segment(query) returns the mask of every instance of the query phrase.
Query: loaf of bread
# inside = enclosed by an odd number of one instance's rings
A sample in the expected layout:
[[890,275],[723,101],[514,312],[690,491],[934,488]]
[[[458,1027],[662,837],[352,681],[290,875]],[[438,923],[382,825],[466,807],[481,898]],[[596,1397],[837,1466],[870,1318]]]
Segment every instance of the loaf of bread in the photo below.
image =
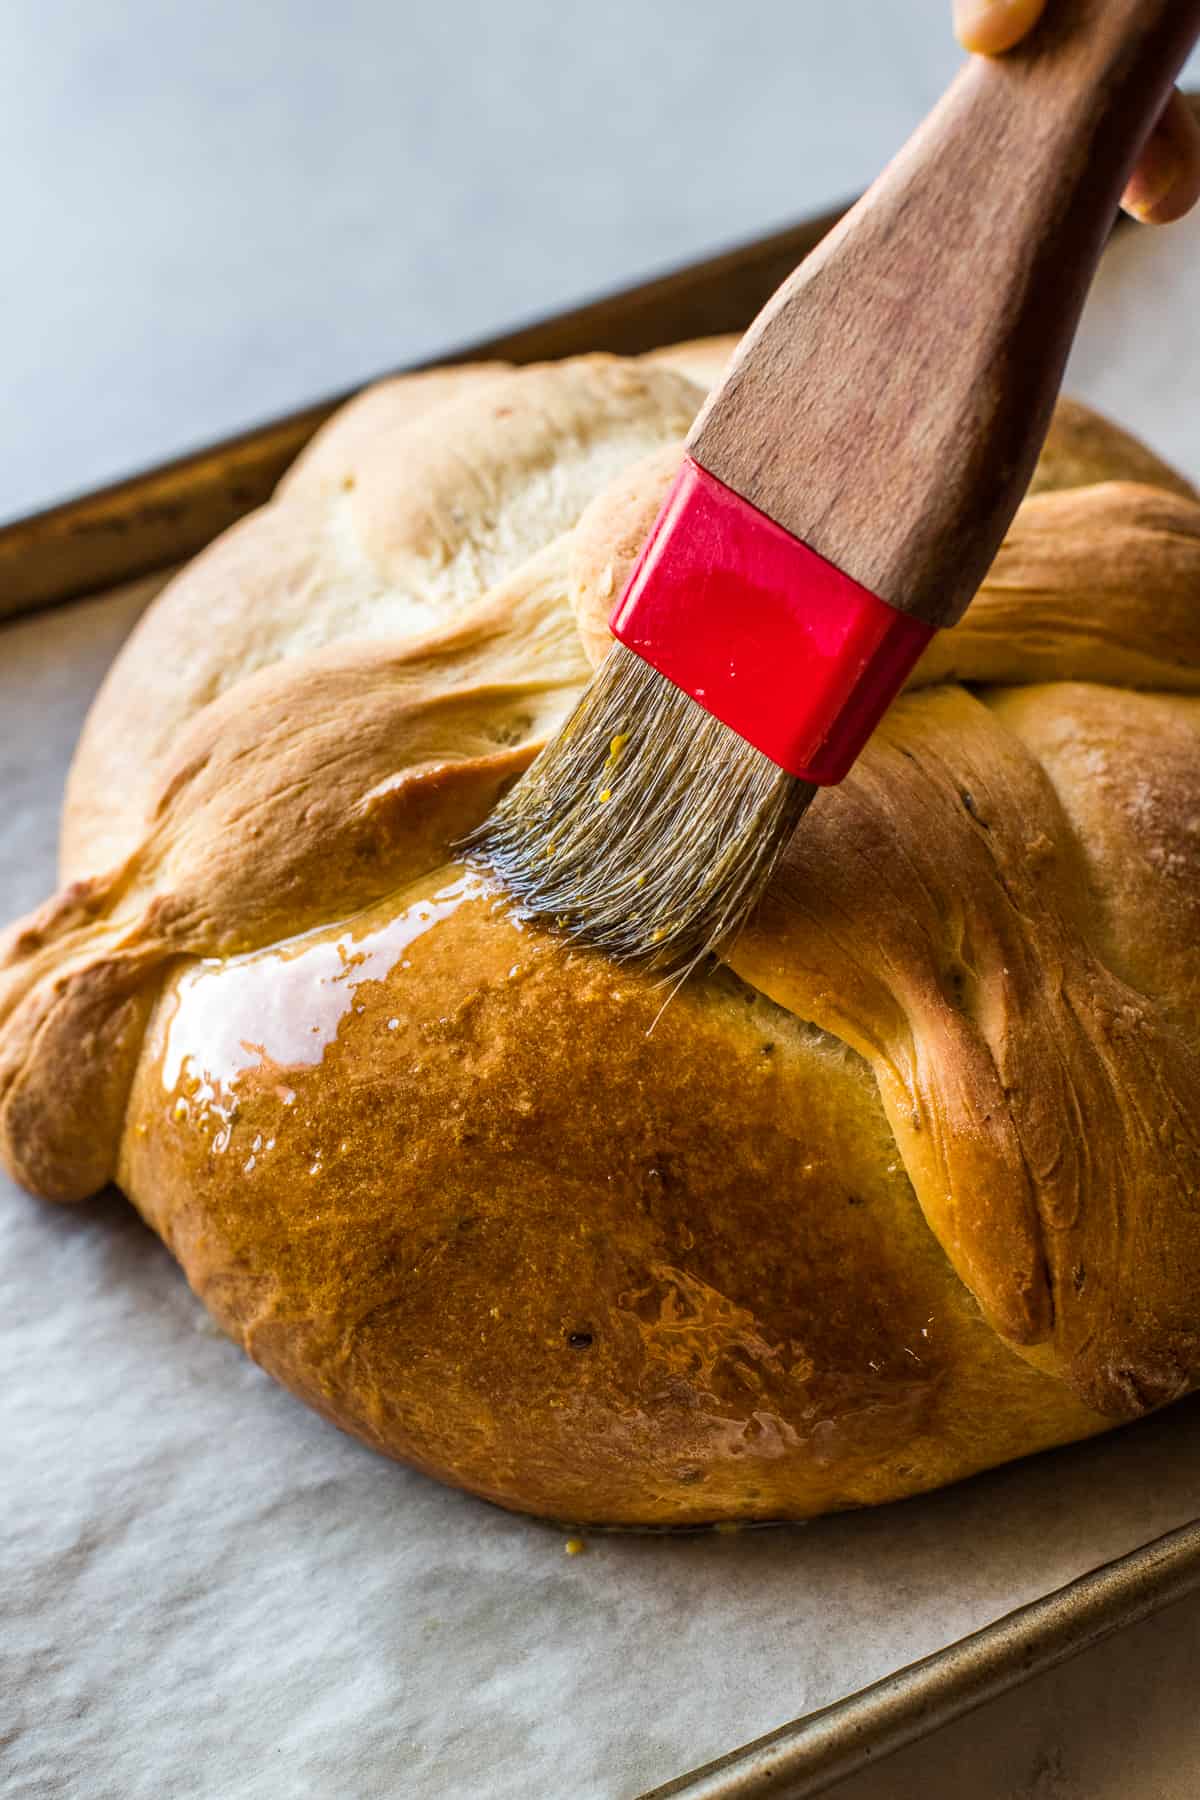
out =
[[225,535],[166,588],[124,648],[90,715],[67,787],[60,892],[0,945],[0,1150],[15,1178],[46,1198],[77,1202],[114,1180],[162,1237],[221,1326],[296,1395],[379,1449],[507,1506],[583,1522],[642,1525],[795,1517],[907,1495],[1141,1414],[1200,1383],[1200,501],[1148,450],[1078,405],[1061,404],[1031,492],[963,625],[938,639],[849,780],[818,798],[758,916],[728,957],[672,995],[648,976],[554,941],[455,859],[455,846],[554,731],[607,644],[606,618],[727,346],[713,342],[641,359],[590,358],[516,371],[488,365],[385,382],[351,404],[319,435],[266,508]]

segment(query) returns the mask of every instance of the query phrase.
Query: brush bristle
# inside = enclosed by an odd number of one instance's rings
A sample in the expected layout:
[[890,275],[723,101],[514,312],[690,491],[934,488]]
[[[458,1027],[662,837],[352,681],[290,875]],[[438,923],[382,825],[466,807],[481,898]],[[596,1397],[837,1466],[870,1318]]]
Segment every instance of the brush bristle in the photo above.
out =
[[568,934],[617,958],[642,960],[663,968],[688,967],[729,943],[754,907],[816,789],[782,770],[629,650],[616,644],[563,727],[464,847],[469,858],[487,864],[518,901]]

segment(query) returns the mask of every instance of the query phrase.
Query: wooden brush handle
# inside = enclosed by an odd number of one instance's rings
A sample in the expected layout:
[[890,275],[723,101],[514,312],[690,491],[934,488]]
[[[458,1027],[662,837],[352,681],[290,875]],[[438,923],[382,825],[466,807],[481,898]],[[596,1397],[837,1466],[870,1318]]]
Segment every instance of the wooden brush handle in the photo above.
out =
[[971,58],[938,106],[862,200],[772,298],[743,341],[731,371],[696,422],[688,448],[704,467],[881,598],[932,625],[960,618],[986,572],[1033,473],[1084,301],[1132,166],[1200,29],[1200,0],[1050,0],[1046,17],[1024,46],[1000,59]]

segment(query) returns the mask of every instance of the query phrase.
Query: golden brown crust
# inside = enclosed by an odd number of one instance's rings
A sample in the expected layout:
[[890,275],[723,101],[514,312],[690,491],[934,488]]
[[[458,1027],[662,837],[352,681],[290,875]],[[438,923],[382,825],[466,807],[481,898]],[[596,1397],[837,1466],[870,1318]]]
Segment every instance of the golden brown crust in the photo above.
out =
[[[1025,690],[1023,736],[1005,727],[1004,715],[950,686],[899,703],[844,786],[820,798],[758,921],[731,958],[739,973],[782,1005],[841,1037],[871,1061],[902,1158],[937,1238],[997,1329],[1015,1346],[1048,1345],[1052,1366],[1096,1410],[1119,1417],[1178,1396],[1200,1376],[1200,1337],[1191,1296],[1200,1247],[1200,1074],[1194,1010],[1184,1030],[1157,999],[1107,966],[1100,952],[1106,934],[1073,825],[1029,743],[1037,743],[1036,716],[1088,709],[1089,688]],[[1181,777],[1185,807],[1200,787],[1200,705],[1100,690],[1141,755],[1112,776],[1132,793],[1156,764]],[[1125,831],[1134,856],[1157,850],[1154,821],[1127,810]],[[1091,836],[1091,862],[1103,871],[1104,843]],[[1162,901],[1177,940],[1187,923]]]
[[71,774],[62,893],[0,944],[0,1150],[28,1186],[78,1199],[116,1173],[219,1319],[267,1367],[330,1418],[383,1449],[515,1507],[622,1524],[797,1515],[909,1493],[1141,1411],[1200,1381],[1190,1288],[1200,1257],[1200,968],[1200,606],[1200,505],[1183,480],[1084,408],[1061,406],[1034,487],[963,626],[937,641],[850,780],[819,801],[732,968],[694,982],[669,1004],[645,978],[551,943],[452,867],[453,847],[553,730],[607,643],[606,615],[673,472],[690,415],[728,350],[718,342],[631,363],[602,357],[533,371],[461,370],[388,383],[332,420],[270,505],[201,556],[152,608],[99,697]]
[[1200,692],[1200,503],[1157,488],[1122,480],[1104,482],[1079,490],[1045,490],[1023,504],[985,582],[958,629],[938,634],[911,679],[912,687],[952,681],[988,684],[1072,679],[1181,692]]
[[658,1018],[662,995],[594,956],[564,955],[450,870],[291,950],[182,973],[162,998],[133,1096],[120,1176],[225,1328],[283,1382],[379,1447],[506,1504],[564,1517],[629,1524],[806,1514],[928,1487],[1002,1456],[1096,1429],[1100,1423],[1061,1383],[1030,1369],[987,1327],[922,1221],[867,1070],[857,1057],[725,977],[695,984]]
[[1118,480],[1150,485],[1189,500],[1198,498],[1196,487],[1132,434],[1078,402],[1064,396],[1059,398],[1029,491],[1031,495],[1056,490],[1088,487],[1099,483]]

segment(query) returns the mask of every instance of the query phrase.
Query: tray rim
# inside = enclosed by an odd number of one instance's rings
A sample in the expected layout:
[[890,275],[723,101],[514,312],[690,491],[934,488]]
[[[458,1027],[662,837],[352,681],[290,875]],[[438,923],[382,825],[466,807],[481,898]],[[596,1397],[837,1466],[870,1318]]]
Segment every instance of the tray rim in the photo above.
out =
[[169,567],[194,554],[234,522],[267,501],[281,475],[324,422],[342,405],[375,381],[424,369],[490,359],[521,364],[597,350],[634,355],[693,337],[741,330],[782,279],[848,210],[849,200],[772,232],[506,331],[450,348],[439,355],[389,368],[359,385],[0,525],[0,621],[96,593]]
[[932,1653],[835,1702],[800,1717],[701,1766],[637,1796],[643,1800],[810,1800],[978,1709],[1101,1644],[1109,1638],[1200,1591],[1200,1520],[1193,1520],[1103,1564]]
[[[638,1800],[807,1800],[872,1764],[1200,1589],[1200,1524],[1200,1519],[1167,1533],[862,1689],[642,1793]],[[371,381],[0,525],[0,625],[73,601],[101,597],[128,582],[169,570],[267,499],[278,478],[326,419]],[[792,266],[811,250],[848,209],[850,202],[554,314],[371,378],[479,360],[524,363],[596,349],[634,354],[710,332],[741,329]]]

